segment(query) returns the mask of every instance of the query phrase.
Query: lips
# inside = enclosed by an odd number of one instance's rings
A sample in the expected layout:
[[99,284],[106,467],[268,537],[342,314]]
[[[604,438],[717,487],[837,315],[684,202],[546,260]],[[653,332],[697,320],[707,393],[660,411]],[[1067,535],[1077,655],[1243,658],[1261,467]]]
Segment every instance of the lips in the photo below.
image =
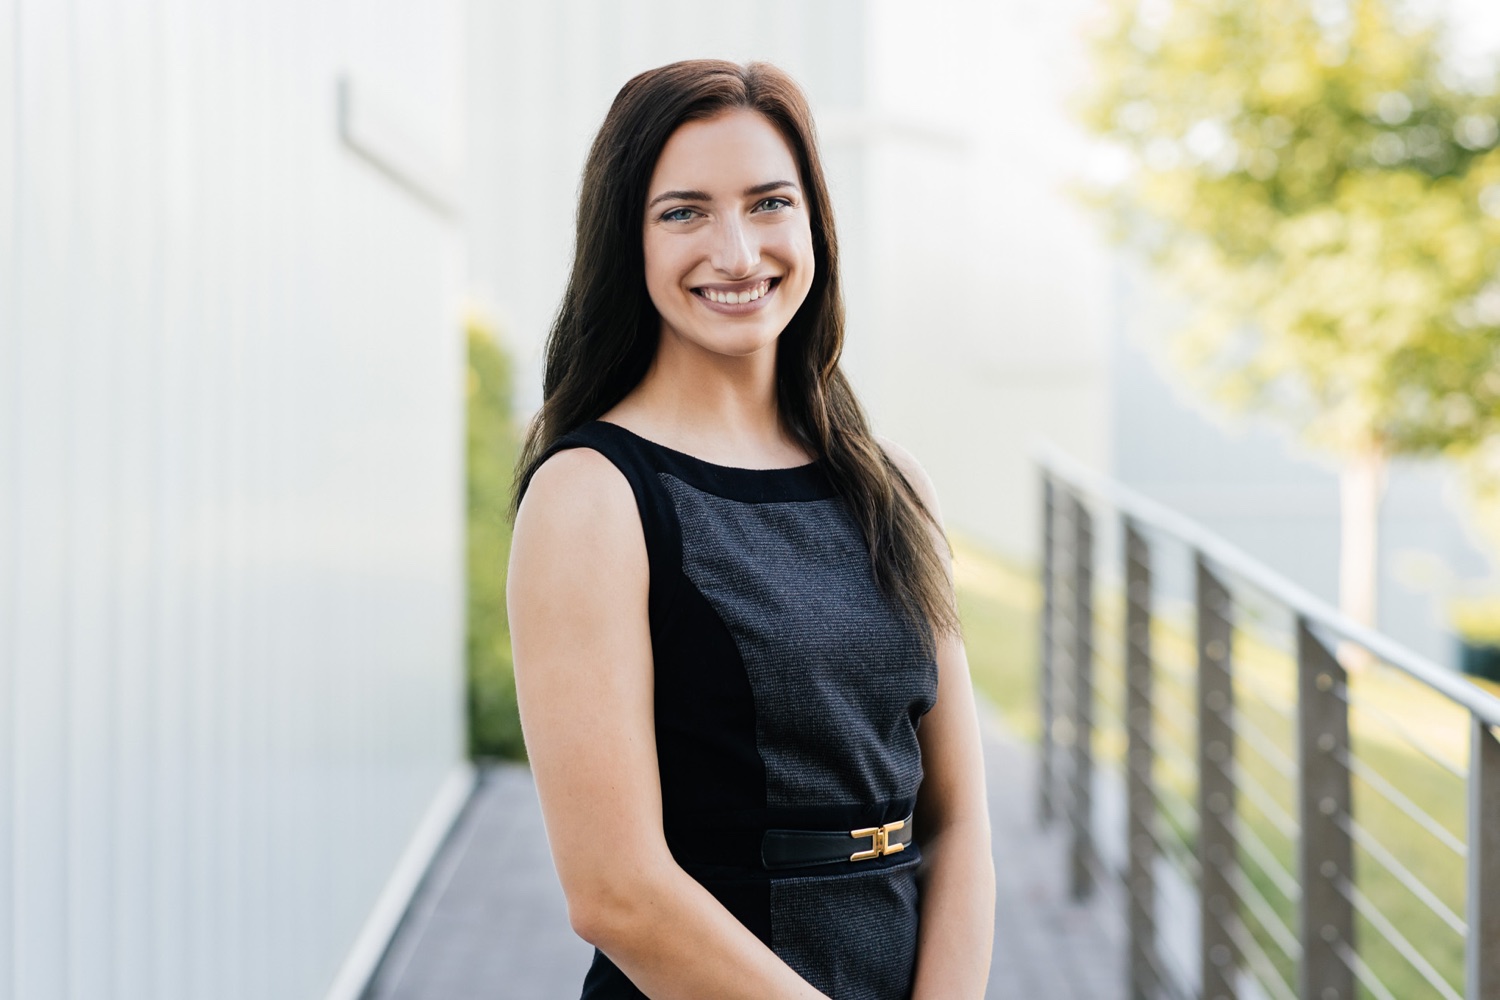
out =
[[722,305],[743,305],[757,300],[770,292],[781,279],[778,277],[761,279],[757,281],[732,285],[702,286],[691,289],[695,294],[709,301]]

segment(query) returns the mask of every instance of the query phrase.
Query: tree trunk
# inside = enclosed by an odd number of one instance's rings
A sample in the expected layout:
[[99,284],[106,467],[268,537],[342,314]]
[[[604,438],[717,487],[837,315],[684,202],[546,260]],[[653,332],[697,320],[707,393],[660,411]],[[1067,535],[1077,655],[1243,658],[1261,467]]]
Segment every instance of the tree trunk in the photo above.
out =
[[[1386,484],[1388,456],[1376,445],[1372,444],[1351,455],[1340,470],[1341,532],[1340,561],[1340,609],[1352,620],[1373,629],[1377,627],[1379,572],[1379,515]],[[1361,669],[1371,661],[1364,648],[1345,642],[1340,649],[1340,658],[1346,668],[1352,671]]]

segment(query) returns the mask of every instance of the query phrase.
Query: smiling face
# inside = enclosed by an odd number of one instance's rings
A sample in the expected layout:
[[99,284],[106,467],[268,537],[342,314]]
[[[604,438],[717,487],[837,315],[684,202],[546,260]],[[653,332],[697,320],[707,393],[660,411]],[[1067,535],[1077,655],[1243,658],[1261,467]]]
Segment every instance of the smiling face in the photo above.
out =
[[808,295],[815,269],[809,209],[793,153],[776,128],[757,111],[739,110],[682,125],[669,137],[650,179],[644,225],[645,276],[648,292],[661,318],[660,350],[683,348],[740,358],[773,346]]

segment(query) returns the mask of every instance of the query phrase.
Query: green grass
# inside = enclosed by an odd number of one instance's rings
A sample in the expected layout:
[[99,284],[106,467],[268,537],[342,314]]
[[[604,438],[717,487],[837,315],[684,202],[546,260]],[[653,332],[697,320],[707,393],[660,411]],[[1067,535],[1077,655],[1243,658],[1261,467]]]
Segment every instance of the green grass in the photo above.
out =
[[1040,592],[1033,572],[1003,559],[974,542],[957,535],[953,539],[955,584],[969,663],[976,688],[992,702],[1011,729],[1030,741],[1039,737],[1037,702],[1037,651]]
[[[1296,991],[1296,968],[1266,925],[1279,923],[1296,935],[1296,904],[1283,890],[1286,881],[1261,868],[1278,868],[1298,881],[1294,839],[1283,832],[1287,816],[1296,817],[1296,789],[1279,757],[1296,759],[1294,720],[1284,710],[1295,703],[1295,664],[1289,653],[1241,627],[1234,634],[1235,707],[1239,724],[1260,733],[1271,746],[1264,754],[1242,736],[1236,750],[1241,779],[1260,793],[1240,792],[1237,819],[1242,832],[1240,863],[1257,906],[1241,906],[1243,922],[1278,977]],[[1468,717],[1441,696],[1392,669],[1375,664],[1350,677],[1352,755],[1399,790],[1461,842],[1466,839],[1465,783],[1414,746],[1391,721],[1452,767],[1467,767]],[[1030,739],[1037,736],[1036,684],[1039,589],[1030,572],[968,540],[955,539],[955,575],[969,658],[977,688],[995,703],[1008,725]],[[1196,842],[1196,823],[1190,811],[1196,797],[1194,642],[1186,615],[1166,616],[1154,620],[1156,779],[1164,800],[1180,808],[1161,814],[1160,830],[1173,854],[1192,855]],[[1408,869],[1454,914],[1464,917],[1465,878],[1462,859],[1364,780],[1353,779],[1353,813],[1359,824]],[[1355,885],[1446,981],[1463,994],[1463,939],[1368,851],[1355,847]],[[1095,621],[1097,713],[1096,755],[1118,767],[1124,756],[1125,736],[1119,709],[1123,701],[1121,603],[1117,593],[1100,592]],[[1356,916],[1356,945],[1363,960],[1397,999],[1439,996],[1420,973],[1361,916]],[[1246,847],[1254,839],[1264,850]]]

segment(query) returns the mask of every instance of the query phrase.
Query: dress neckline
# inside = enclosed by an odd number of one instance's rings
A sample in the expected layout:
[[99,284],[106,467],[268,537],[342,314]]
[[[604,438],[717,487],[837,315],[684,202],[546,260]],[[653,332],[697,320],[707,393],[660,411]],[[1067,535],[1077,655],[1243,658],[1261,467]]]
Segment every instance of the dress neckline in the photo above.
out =
[[603,420],[595,420],[596,424],[622,433],[639,442],[682,461],[691,463],[710,471],[738,476],[751,475],[804,475],[822,467],[824,461],[819,457],[801,465],[758,468],[722,465],[670,447],[643,436],[619,424]]

